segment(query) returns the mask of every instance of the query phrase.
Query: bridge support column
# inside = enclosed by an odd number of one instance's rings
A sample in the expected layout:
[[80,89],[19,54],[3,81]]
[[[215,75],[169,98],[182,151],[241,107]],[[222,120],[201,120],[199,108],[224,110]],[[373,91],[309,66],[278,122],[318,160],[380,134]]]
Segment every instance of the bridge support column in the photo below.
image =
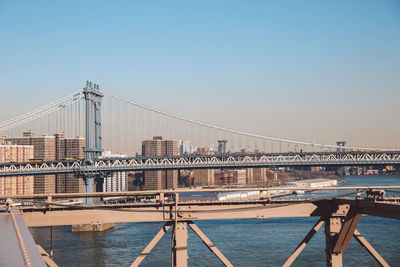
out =
[[[92,193],[96,191],[95,188],[95,178],[93,177],[85,177],[84,179],[85,189],[85,193]],[[93,198],[85,198],[85,205],[88,205],[93,203]]]
[[340,252],[334,252],[334,248],[336,243],[337,237],[339,233],[341,228],[341,224],[340,219],[339,217],[330,217],[325,220],[325,231],[326,247],[325,251],[326,255],[326,266],[329,267],[342,267],[342,253]]
[[186,267],[188,264],[187,245],[188,235],[187,226],[187,222],[181,221],[179,221],[174,223],[174,228],[171,242],[172,246],[172,266],[175,267]]

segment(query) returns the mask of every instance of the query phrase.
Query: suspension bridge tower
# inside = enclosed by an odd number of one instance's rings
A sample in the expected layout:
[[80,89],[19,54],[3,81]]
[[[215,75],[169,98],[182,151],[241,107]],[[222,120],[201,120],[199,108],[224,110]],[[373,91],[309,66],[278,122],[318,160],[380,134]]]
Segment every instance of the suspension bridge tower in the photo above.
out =
[[[85,158],[85,164],[90,165],[92,164],[94,160],[100,156],[102,151],[101,123],[101,103],[103,95],[99,90],[99,86],[88,81],[87,82],[86,87],[82,90],[85,97],[85,146],[84,150]],[[94,181],[95,177],[91,176],[89,177],[85,177],[85,190],[88,192],[95,192],[95,185]]]

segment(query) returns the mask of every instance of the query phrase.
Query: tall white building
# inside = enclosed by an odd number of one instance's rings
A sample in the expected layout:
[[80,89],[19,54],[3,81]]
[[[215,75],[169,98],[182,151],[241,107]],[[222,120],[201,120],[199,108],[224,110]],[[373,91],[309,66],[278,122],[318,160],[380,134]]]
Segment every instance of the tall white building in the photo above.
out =
[[195,150],[195,149],[192,144],[191,141],[184,141],[180,140],[179,142],[178,140],[178,152],[179,150],[181,154],[190,154],[194,152]]
[[[113,192],[128,191],[128,177],[127,172],[114,172],[104,177],[103,186],[103,192]],[[102,154],[101,158],[125,158],[128,156],[126,155],[116,154],[112,154],[111,151],[104,151]]]

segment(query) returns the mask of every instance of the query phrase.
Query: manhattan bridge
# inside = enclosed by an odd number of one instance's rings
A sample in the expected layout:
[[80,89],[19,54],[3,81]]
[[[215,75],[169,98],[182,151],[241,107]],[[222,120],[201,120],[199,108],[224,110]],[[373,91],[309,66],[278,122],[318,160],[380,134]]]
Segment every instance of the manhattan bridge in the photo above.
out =
[[[289,140],[248,133],[193,120],[172,114],[134,102],[101,90],[98,85],[87,82],[85,88],[20,116],[0,123],[0,136],[20,136],[22,132],[33,131],[39,135],[51,135],[55,133],[64,133],[66,137],[85,137],[84,159],[65,159],[54,161],[0,163],[0,177],[60,174],[68,174],[84,178],[86,182],[86,193],[17,195],[0,196],[0,200],[29,201],[34,204],[18,207],[7,203],[7,212],[0,213],[0,231],[5,241],[0,248],[0,264],[19,266],[57,266],[51,255],[36,245],[27,227],[117,223],[162,221],[164,225],[133,262],[131,266],[137,266],[141,263],[167,231],[172,227],[171,246],[171,266],[188,266],[187,238],[188,227],[201,239],[206,247],[226,266],[234,266],[196,224],[196,220],[244,219],[254,218],[261,219],[284,217],[318,217],[317,221],[286,261],[282,261],[283,266],[290,266],[321,226],[325,225],[326,248],[325,253],[327,266],[342,266],[342,254],[346,251],[351,238],[355,238],[381,266],[390,266],[356,228],[362,216],[368,215],[400,220],[400,186],[329,187],[322,190],[354,190],[349,194],[311,199],[277,199],[272,197],[272,193],[283,189],[270,187],[189,189],[174,188],[165,190],[114,192],[94,192],[94,179],[111,172],[154,170],[177,170],[270,167],[306,167],[377,166],[392,165],[398,170],[400,163],[400,150],[375,147],[356,147]],[[167,139],[190,141],[194,147],[206,147],[217,150],[218,141],[223,140],[227,146],[225,153],[201,154],[184,154],[177,156],[141,156],[142,142],[154,136],[162,136]],[[229,201],[185,201],[179,197],[183,192],[210,192],[218,194],[225,192],[244,192],[258,191],[257,198]],[[149,203],[138,202],[109,204],[90,202],[86,205],[76,206],[56,204],[54,199],[151,196],[155,200]],[[124,158],[107,158],[99,157],[104,149],[114,153],[128,155]],[[301,187],[288,188],[284,190],[309,190]]]
[[[8,164],[0,164],[0,176],[74,173],[78,174],[138,170],[177,169],[261,167],[312,166],[356,166],[397,165],[400,161],[400,150],[375,147],[354,147],[296,141],[265,136],[239,131],[205,123],[178,116],[143,105],[100,90],[98,85],[87,82],[86,88],[70,94],[58,100],[12,119],[0,123],[0,136],[19,136],[22,132],[31,130],[40,135],[49,135],[62,132],[67,137],[85,137],[85,161],[68,161]],[[205,147],[217,150],[218,140],[224,140],[227,145],[226,149],[229,153],[210,155],[191,155],[156,157],[147,158],[138,156],[142,149],[142,141],[150,139],[154,136],[162,136],[166,139],[187,140],[195,147]],[[103,150],[111,151],[115,154],[129,155],[126,159],[98,158]]]

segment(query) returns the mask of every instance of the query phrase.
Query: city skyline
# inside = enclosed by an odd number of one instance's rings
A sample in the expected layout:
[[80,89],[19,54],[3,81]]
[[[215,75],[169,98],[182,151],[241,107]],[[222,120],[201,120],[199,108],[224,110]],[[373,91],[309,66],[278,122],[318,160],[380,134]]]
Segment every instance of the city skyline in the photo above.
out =
[[0,115],[0,122],[19,115],[83,87],[86,79],[94,80],[105,90],[141,103],[197,120],[268,136],[304,141],[334,144],[338,140],[346,140],[350,145],[400,148],[400,127],[396,122],[400,109],[398,104],[400,79],[396,72],[400,58],[399,5],[394,1],[360,1],[327,3],[311,2],[306,6],[298,3],[256,2],[251,5],[235,2],[185,4],[181,2],[125,3],[114,5],[84,3],[60,4],[30,3],[18,4],[2,0],[0,4],[0,23],[4,38],[0,46],[3,63],[0,68],[5,77],[0,85],[4,106]]

